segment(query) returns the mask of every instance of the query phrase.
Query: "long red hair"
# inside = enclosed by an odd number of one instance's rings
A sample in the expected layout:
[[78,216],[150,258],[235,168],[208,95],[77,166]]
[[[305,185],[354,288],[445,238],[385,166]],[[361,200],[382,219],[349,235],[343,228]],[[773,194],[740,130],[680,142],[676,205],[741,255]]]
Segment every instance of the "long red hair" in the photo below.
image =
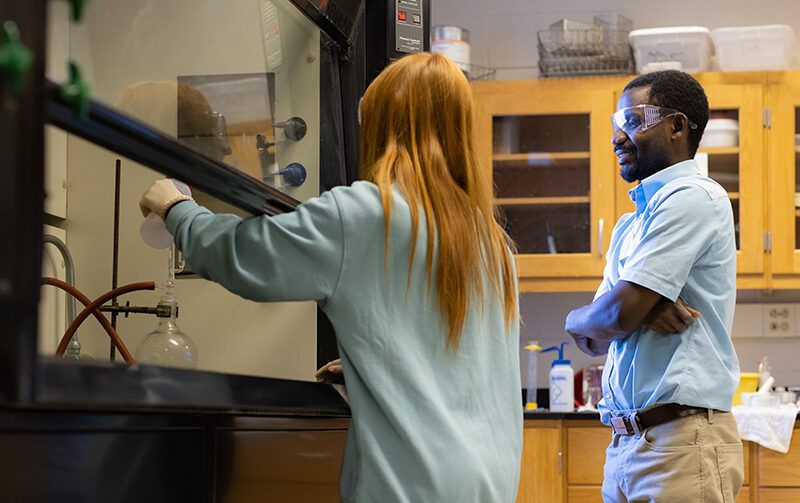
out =
[[483,278],[488,277],[503,307],[507,329],[517,318],[517,291],[511,252],[512,243],[498,222],[489,170],[480,166],[475,150],[472,92],[466,78],[451,60],[442,54],[419,53],[404,57],[388,66],[367,89],[361,104],[361,140],[360,157],[361,177],[379,186],[386,220],[386,254],[388,250],[392,182],[397,183],[407,199],[412,219],[411,262],[414,257],[419,226],[419,207],[426,216],[428,288],[432,281],[434,241],[438,237],[438,254],[435,265],[436,289],[440,313],[448,327],[447,346],[457,351],[467,311],[472,302],[483,300]]

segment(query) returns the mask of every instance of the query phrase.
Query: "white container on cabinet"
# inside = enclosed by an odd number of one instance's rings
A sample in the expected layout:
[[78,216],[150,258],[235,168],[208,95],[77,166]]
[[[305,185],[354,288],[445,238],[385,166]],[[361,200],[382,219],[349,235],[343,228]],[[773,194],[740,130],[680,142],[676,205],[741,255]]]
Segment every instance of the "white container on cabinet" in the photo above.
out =
[[710,59],[714,52],[711,36],[708,28],[697,26],[683,26],[681,27],[671,27],[640,29],[630,32],[629,39],[634,49],[636,59],[637,71],[642,73],[669,68],[678,69],[690,73],[706,72],[709,68]]
[[792,28],[788,25],[766,25],[760,26],[720,28],[713,30],[712,34],[717,50],[719,67],[723,71],[751,71],[784,70],[790,68],[794,54],[795,37]]

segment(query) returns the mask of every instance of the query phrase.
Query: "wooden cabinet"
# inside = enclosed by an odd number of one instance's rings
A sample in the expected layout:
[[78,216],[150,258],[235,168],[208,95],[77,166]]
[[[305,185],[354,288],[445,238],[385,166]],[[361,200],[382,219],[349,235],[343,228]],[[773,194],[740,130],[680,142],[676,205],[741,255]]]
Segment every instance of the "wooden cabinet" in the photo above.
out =
[[[634,208],[626,192],[631,186],[620,179],[610,140],[612,133],[609,117],[624,86],[633,77],[610,77],[474,83],[479,153],[483,164],[492,167],[498,200],[508,218],[510,235],[519,243],[518,264],[521,291],[592,291],[600,282],[609,236],[618,217]],[[800,133],[800,71],[777,72],[709,73],[696,75],[708,95],[712,117],[737,119],[739,127],[737,146],[704,148],[699,151],[707,155],[709,175],[727,189],[733,206],[736,229],[738,287],[753,289],[800,289]]]
[[480,159],[485,166],[492,168],[498,202],[505,215],[507,230],[518,245],[517,266],[522,291],[569,288],[587,290],[596,287],[604,266],[604,252],[609,240],[614,216],[614,172],[608,169],[613,161],[613,152],[609,145],[612,130],[609,118],[615,109],[613,86],[606,84],[596,85],[593,80],[605,83],[607,79],[561,79],[512,82],[474,83],[478,111],[476,127]]
[[762,86],[754,84],[732,85],[704,84],[708,98],[711,117],[737,119],[739,126],[738,145],[729,147],[712,147],[699,150],[708,156],[708,175],[727,190],[733,207],[737,249],[737,271],[740,282],[751,275],[757,274],[757,281],[764,273],[764,203],[764,159]]
[[769,75],[767,90],[767,104],[770,115],[768,123],[769,131],[769,140],[768,161],[771,167],[769,185],[769,200],[772,211],[770,225],[772,236],[771,246],[774,278],[774,286],[778,288],[797,288],[798,282],[796,275],[800,273],[800,203],[800,139],[800,79],[800,72],[782,72]]
[[759,490],[759,502],[766,503],[800,503],[800,489],[763,488]]
[[786,487],[797,488],[796,491],[800,492],[800,428],[796,425],[788,453],[784,454],[759,446],[758,449],[758,457],[759,461],[758,470],[759,485],[762,489],[765,487]]
[[525,420],[523,434],[523,449],[520,480],[516,503],[559,502],[563,500],[563,471],[562,426],[560,420]]
[[[601,492],[606,449],[612,438],[611,429],[593,418],[559,420],[543,419],[539,420],[531,419],[525,421],[523,456],[519,490],[517,502],[568,503],[602,503]],[[744,467],[744,482],[735,503],[769,503],[800,502],[800,423],[797,424],[788,454],[781,454],[748,441],[743,441]]]
[[603,469],[605,461],[605,452],[612,438],[611,428],[603,425],[596,421],[566,421],[567,483],[567,503],[602,503],[601,491],[603,479]]

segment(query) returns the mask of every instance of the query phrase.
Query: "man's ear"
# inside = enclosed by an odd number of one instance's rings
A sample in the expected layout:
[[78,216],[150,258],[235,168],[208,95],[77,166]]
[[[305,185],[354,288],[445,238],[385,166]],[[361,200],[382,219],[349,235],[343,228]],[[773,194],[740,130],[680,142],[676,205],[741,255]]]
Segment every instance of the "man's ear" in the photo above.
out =
[[688,137],[690,128],[688,119],[685,115],[681,114],[674,114],[672,137],[676,139],[681,136],[685,136]]

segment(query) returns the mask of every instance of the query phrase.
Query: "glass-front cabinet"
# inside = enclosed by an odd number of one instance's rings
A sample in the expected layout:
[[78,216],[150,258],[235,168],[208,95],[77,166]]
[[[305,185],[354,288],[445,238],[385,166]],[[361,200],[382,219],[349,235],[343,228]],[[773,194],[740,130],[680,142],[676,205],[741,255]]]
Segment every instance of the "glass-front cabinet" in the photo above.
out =
[[492,169],[495,193],[507,230],[517,247],[517,266],[522,290],[568,289],[572,286],[584,290],[596,286],[602,274],[605,252],[613,225],[614,184],[613,153],[610,141],[612,132],[609,118],[614,109],[613,91],[596,89],[582,80],[563,79],[559,81],[537,81],[505,83],[473,84],[478,110],[477,134],[482,163]]
[[[772,112],[770,138],[770,161],[771,171],[770,200],[773,207],[771,222],[772,232],[773,273],[778,287],[782,287],[783,282],[792,279],[780,276],[800,273],[800,72],[786,72],[790,75],[780,74],[774,79],[779,82],[768,87],[769,106]],[[794,74],[794,80],[789,76]]]
[[709,177],[718,182],[728,193],[733,208],[737,254],[737,272],[741,284],[748,274],[762,274],[764,270],[764,233],[765,225],[763,205],[764,153],[763,130],[763,90],[761,85],[720,85],[704,84],[710,107],[709,122],[700,145],[698,160],[702,168],[707,167]]

